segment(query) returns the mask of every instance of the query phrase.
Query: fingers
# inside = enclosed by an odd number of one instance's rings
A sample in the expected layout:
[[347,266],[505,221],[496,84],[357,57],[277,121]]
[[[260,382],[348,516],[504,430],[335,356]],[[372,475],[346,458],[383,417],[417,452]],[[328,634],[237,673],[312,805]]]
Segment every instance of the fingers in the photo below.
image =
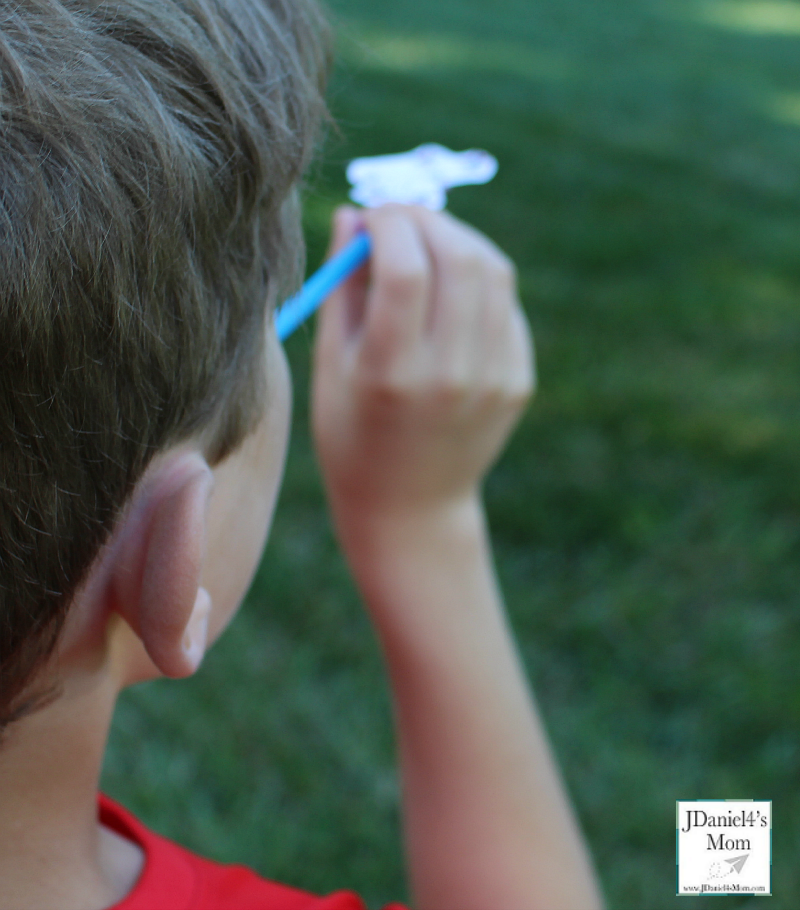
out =
[[422,234],[406,206],[391,206],[364,212],[366,225],[372,239],[372,253],[370,267],[371,282],[366,301],[366,312],[361,354],[361,361],[368,372],[390,372],[400,366],[399,362],[412,356],[424,332],[432,292],[433,268],[429,252]]
[[537,387],[537,378],[535,348],[533,336],[526,316],[521,307],[517,306],[512,312],[512,351],[516,350],[516,357],[512,353],[513,361],[520,366],[512,375],[511,389],[521,401],[526,401],[535,394]]
[[[368,274],[368,269],[366,265],[358,269],[327,297],[319,313],[315,342],[314,356],[317,364],[330,359],[334,364],[347,356],[348,341],[363,321]],[[365,225],[360,211],[351,206],[341,206],[334,212],[332,236],[326,260],[330,258],[343,249]]]
[[429,334],[436,353],[437,374],[450,386],[457,388],[465,387],[479,379],[485,339],[481,337],[482,310],[492,292],[486,271],[486,241],[482,236],[448,214],[420,210],[413,213],[430,252],[433,268],[433,305],[430,309],[428,324]]
[[407,214],[418,226],[429,251],[434,274],[432,300],[429,306],[428,333],[435,352],[436,373],[444,384],[452,388],[472,388],[475,392],[496,399],[502,395],[518,403],[529,398],[535,388],[535,371],[531,330],[518,298],[516,270],[511,260],[486,236],[446,212],[436,213],[412,207]]
[[431,212],[419,206],[390,205],[363,211],[346,206],[336,211],[331,253],[338,251],[364,226],[372,238],[371,261],[332,294],[323,308],[317,346],[341,360],[346,349],[368,376],[404,380],[424,369],[443,386],[481,393],[508,394],[521,399],[530,395],[536,382],[531,333],[517,296],[515,266],[487,237],[447,213]]
[[512,262],[498,250],[491,257],[489,268],[491,278],[489,282],[490,291],[482,309],[479,333],[483,343],[483,385],[488,389],[504,389],[510,398],[525,400],[535,391],[535,365],[532,333],[525,313],[518,298],[516,272]]

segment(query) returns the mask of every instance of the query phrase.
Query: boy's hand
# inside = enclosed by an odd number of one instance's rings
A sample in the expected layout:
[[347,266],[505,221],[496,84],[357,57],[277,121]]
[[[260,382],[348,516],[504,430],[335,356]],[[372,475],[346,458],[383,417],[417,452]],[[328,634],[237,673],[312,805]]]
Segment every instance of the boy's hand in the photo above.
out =
[[341,249],[363,225],[373,241],[371,261],[329,297],[322,309],[315,343],[312,400],[312,432],[331,505],[339,518],[382,518],[398,512],[439,510],[478,495],[481,481],[501,451],[536,386],[531,333],[517,296],[514,267],[506,256],[482,234],[446,213],[435,213],[419,207],[393,204],[369,211],[343,207],[336,211],[331,253]]
[[[361,214],[372,239],[372,262],[325,302],[316,340],[312,398],[312,429],[338,536],[382,646],[392,689],[403,797],[403,831],[414,905],[420,908],[602,908],[602,903],[585,846],[529,692],[502,603],[480,493],[481,480],[501,450],[534,388],[532,339],[516,295],[513,271],[507,260],[485,237],[448,215],[393,205]],[[339,211],[332,249],[345,245],[358,227],[359,212],[348,208]]]

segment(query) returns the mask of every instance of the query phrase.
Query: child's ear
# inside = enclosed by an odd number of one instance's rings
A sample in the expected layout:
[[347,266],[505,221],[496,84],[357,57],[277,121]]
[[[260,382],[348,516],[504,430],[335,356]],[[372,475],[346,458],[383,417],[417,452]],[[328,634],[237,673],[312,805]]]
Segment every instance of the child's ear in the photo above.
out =
[[211,602],[208,592],[199,585],[205,552],[207,507],[214,475],[203,457],[197,450],[173,455],[151,472],[135,494],[131,507],[125,515],[111,569],[111,587],[114,609],[121,614],[141,640],[150,658],[162,674],[172,677],[183,677],[193,674],[204,657]]

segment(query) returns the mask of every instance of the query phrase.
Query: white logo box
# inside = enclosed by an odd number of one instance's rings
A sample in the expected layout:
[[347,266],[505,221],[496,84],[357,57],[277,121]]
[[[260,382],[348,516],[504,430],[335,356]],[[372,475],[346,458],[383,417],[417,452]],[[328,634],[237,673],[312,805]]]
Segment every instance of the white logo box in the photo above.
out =
[[762,896],[771,895],[771,857],[772,801],[746,800],[678,800],[676,805],[677,875],[677,895],[714,895],[751,894]]

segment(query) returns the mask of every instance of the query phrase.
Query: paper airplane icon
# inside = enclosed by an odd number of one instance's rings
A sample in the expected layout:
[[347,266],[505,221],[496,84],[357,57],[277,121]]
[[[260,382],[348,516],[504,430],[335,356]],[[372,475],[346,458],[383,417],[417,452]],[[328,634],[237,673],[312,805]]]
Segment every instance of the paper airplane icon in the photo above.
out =
[[726,859],[725,862],[729,863],[733,870],[734,870],[738,873],[740,873],[745,863],[749,856],[749,854],[744,854],[744,855],[731,859]]

